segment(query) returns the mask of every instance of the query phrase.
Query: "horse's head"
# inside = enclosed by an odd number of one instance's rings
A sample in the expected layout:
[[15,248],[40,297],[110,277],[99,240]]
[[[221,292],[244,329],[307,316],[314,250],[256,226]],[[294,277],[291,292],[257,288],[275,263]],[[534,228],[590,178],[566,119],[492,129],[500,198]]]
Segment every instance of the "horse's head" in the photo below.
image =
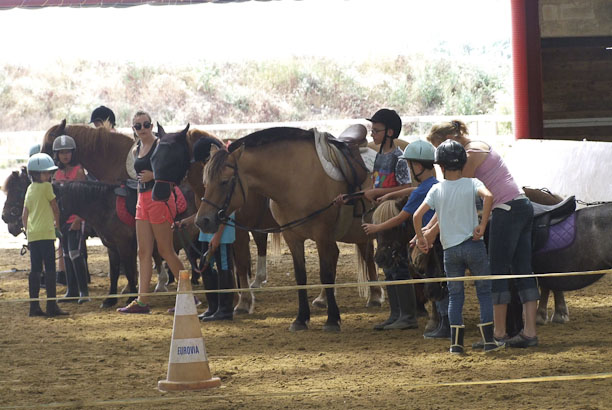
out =
[[213,233],[217,231],[220,223],[224,222],[235,210],[240,208],[246,202],[247,188],[238,168],[238,159],[243,150],[239,149],[231,154],[223,148],[211,147],[211,157],[204,170],[203,178],[206,189],[196,217],[196,225],[204,232]]
[[166,133],[162,126],[158,122],[158,135],[160,140],[151,157],[151,162],[154,174],[155,184],[152,193],[154,200],[168,200],[172,191],[172,184],[180,184],[186,174],[190,164],[190,158],[189,149],[186,138],[189,128],[189,124],[182,131],[174,133]]
[[64,135],[66,126],[66,121],[65,119],[59,124],[51,127],[45,134],[43,138],[43,141],[41,145],[41,152],[45,153],[53,157],[53,143],[58,136]]
[[23,210],[25,194],[30,183],[27,173],[26,167],[22,167],[20,171],[13,171],[8,177],[4,183],[2,189],[6,195],[6,199],[2,213],[2,220],[7,224],[9,232],[14,236],[18,236],[22,232],[23,226],[21,217]]

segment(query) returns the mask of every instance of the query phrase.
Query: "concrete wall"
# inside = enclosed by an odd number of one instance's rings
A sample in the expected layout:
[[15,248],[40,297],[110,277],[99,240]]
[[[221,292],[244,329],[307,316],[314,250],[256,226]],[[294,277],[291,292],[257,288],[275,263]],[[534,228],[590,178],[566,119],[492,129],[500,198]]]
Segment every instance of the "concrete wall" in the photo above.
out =
[[550,37],[573,37],[596,36],[612,36],[612,1],[608,0],[540,0],[540,22],[541,34],[543,38]]

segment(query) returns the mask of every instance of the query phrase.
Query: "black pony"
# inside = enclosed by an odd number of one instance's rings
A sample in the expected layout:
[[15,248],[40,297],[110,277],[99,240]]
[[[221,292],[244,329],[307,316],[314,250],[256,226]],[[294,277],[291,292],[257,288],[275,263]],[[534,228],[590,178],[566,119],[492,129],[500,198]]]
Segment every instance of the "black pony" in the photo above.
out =
[[175,133],[166,133],[162,126],[158,122],[158,135],[159,141],[151,157],[151,163],[153,170],[155,182],[152,192],[152,199],[158,201],[167,201],[170,197],[174,185],[179,185],[185,176],[190,165],[190,154],[186,139],[189,128],[189,124],[182,131]]

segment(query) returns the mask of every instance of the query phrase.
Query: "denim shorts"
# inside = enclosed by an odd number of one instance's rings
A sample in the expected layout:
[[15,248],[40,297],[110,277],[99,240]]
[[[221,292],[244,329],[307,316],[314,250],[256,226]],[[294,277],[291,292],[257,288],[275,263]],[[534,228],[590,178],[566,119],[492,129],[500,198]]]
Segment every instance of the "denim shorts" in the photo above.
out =
[[[533,274],[532,265],[532,241],[533,207],[528,198],[521,198],[506,202],[512,208],[508,211],[498,208],[493,209],[490,223],[489,240],[489,258],[492,275],[529,275]],[[522,303],[539,300],[539,293],[537,279],[532,277],[523,279],[516,279],[515,284]],[[492,291],[494,304],[509,304],[511,298],[508,279],[493,280]]]

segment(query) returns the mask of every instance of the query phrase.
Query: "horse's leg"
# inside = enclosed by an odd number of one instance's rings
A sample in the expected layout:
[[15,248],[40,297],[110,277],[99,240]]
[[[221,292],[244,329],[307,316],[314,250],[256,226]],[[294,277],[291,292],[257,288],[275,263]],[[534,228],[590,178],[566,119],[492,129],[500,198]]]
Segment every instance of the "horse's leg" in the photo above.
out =
[[547,307],[549,298],[550,290],[544,287],[540,287],[541,294],[536,315],[536,323],[539,325],[543,325],[547,323],[548,319]]
[[427,323],[425,327],[424,333],[427,333],[432,331],[438,328],[440,320],[440,315],[437,308],[436,302],[432,300],[431,303],[431,314],[429,314],[429,318]]
[[[374,249],[372,240],[369,240],[365,243],[357,244],[358,249],[361,257],[365,263],[368,279],[371,282],[378,282],[378,275],[374,259]],[[380,307],[384,301],[384,294],[381,286],[371,286],[369,289],[369,295],[366,303],[366,307]]]
[[[283,235],[292,255],[294,266],[294,272],[297,285],[307,285],[307,278],[305,262],[304,244],[304,240],[295,236],[289,232],[285,232]],[[289,328],[290,331],[299,331],[308,329],[307,323],[310,321],[310,309],[308,301],[307,290],[301,288],[298,292],[298,315]]]
[[168,292],[167,284],[169,281],[168,270],[164,267],[163,260],[160,255],[156,247],[153,253],[153,258],[155,262],[156,269],[158,272],[158,280],[154,292]]
[[[117,250],[113,247],[107,247],[107,251],[109,260],[109,280],[110,284],[109,295],[117,295],[117,290],[118,280],[120,273],[120,256]],[[100,308],[108,308],[112,307],[117,304],[117,298],[107,298],[103,300]],[[127,267],[123,266],[124,270],[127,277]]]
[[[248,278],[251,268],[251,258],[249,246],[249,232],[237,228],[234,245],[235,265],[238,284],[241,289],[249,289]],[[248,291],[238,293],[238,301],[234,309],[234,313],[238,314],[247,313],[252,313],[254,306],[254,296]]]
[[266,267],[267,259],[267,243],[268,235],[264,233],[252,232],[253,239],[254,239],[257,246],[257,252],[258,254],[256,266],[256,273],[255,280],[249,285],[253,288],[257,288],[260,287],[267,282],[267,265]]
[[565,300],[563,291],[553,291],[555,309],[551,321],[555,323],[563,324],[569,322],[569,313],[567,305]]
[[[319,258],[320,272],[320,279],[322,284],[335,284],[336,270],[339,253],[339,250],[335,241],[316,241]],[[323,329],[325,331],[331,331],[336,332],[340,331],[340,316],[339,309],[336,302],[334,288],[329,288],[325,290],[327,298],[327,309],[328,317]]]

